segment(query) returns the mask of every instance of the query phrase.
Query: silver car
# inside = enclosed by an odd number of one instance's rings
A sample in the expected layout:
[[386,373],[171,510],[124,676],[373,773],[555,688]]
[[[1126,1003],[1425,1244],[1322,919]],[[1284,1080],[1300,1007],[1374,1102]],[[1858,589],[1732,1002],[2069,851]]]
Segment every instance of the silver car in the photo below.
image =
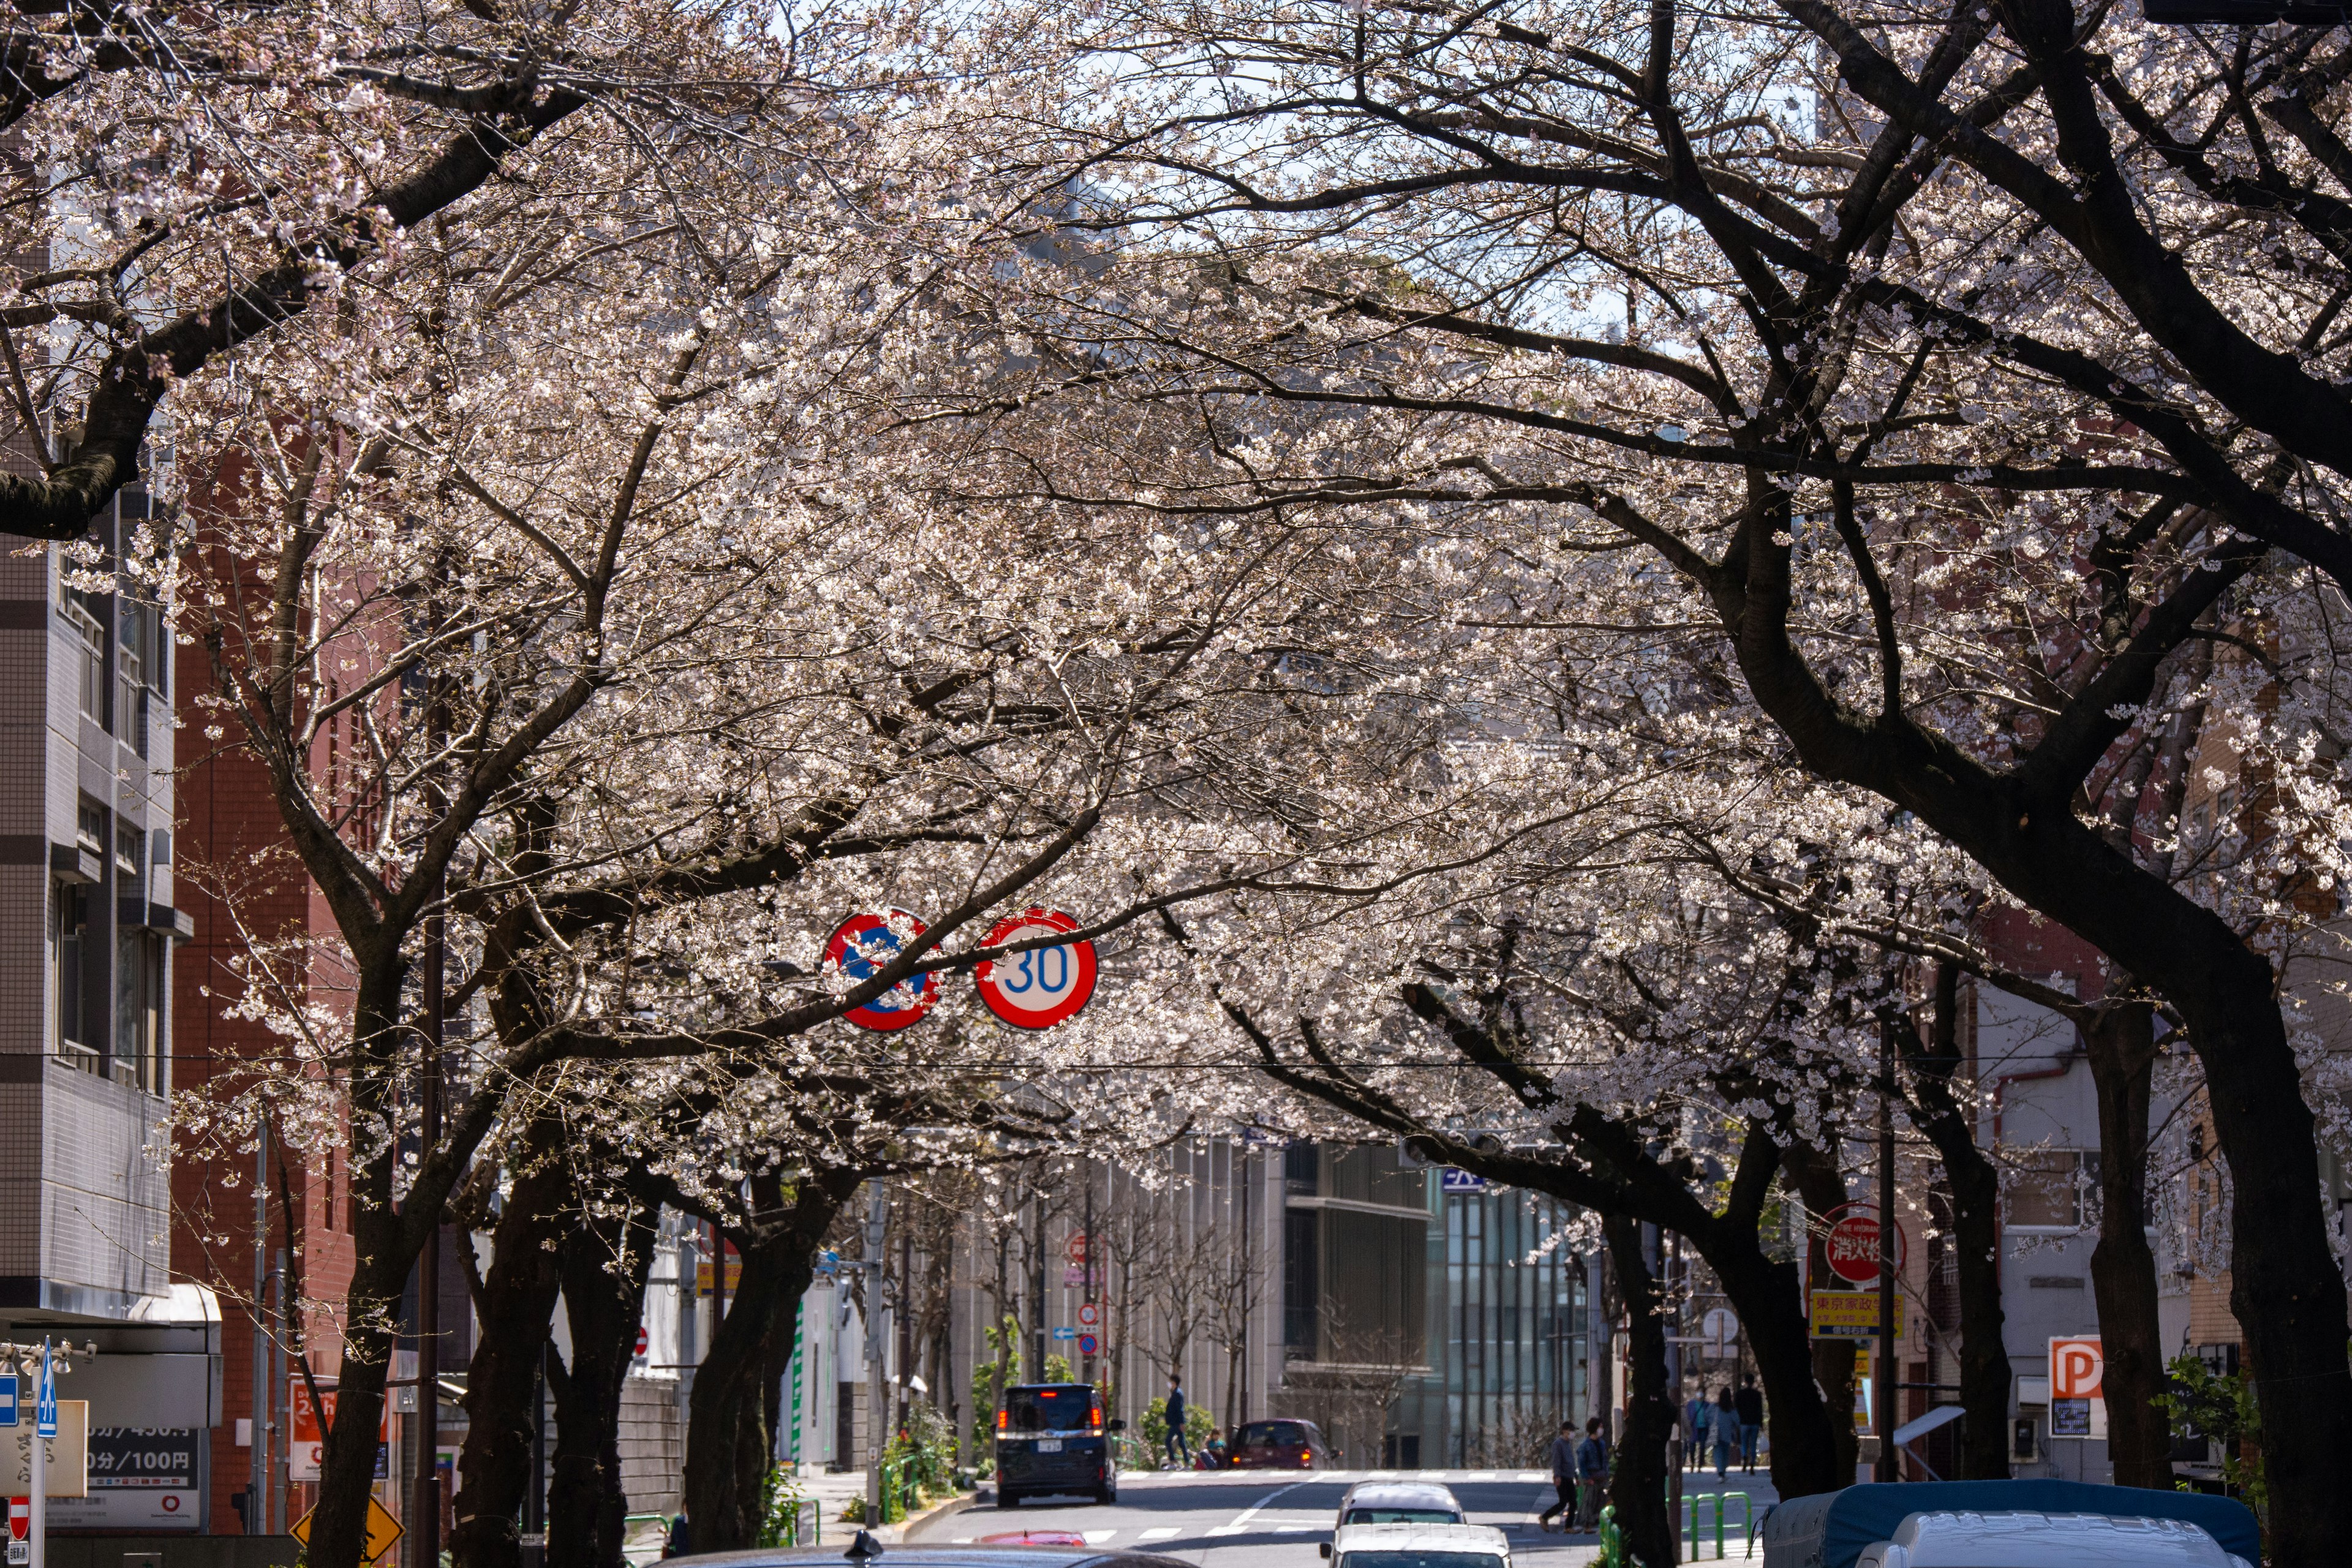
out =
[[1352,1485],[1340,1500],[1334,1531],[1354,1525],[1379,1524],[1466,1524],[1465,1512],[1453,1492],[1444,1485],[1418,1481],[1375,1480]]

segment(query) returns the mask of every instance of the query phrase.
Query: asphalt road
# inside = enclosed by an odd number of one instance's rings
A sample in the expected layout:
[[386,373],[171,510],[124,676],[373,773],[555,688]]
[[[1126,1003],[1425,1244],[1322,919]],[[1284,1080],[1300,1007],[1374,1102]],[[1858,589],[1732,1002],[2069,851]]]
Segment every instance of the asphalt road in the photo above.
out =
[[[982,1542],[993,1537],[1068,1532],[1098,1548],[1145,1551],[1176,1557],[1202,1568],[1324,1568],[1317,1545],[1328,1541],[1339,1500],[1349,1484],[1370,1478],[1437,1480],[1452,1488],[1475,1523],[1502,1527],[1510,1539],[1514,1568],[1582,1568],[1599,1554],[1594,1536],[1539,1532],[1535,1517],[1554,1497],[1549,1480],[1541,1471],[1390,1471],[1333,1470],[1299,1474],[1274,1471],[1123,1474],[1116,1503],[1105,1506],[1076,1496],[1028,1500],[1011,1510],[1000,1510],[985,1489],[976,1505],[921,1527],[915,1539],[929,1542]],[[1768,1479],[1733,1473],[1723,1485],[1728,1491],[1746,1491],[1758,1513],[1773,1499]],[[1738,1503],[1731,1502],[1727,1514],[1728,1556],[1745,1555]],[[1702,1561],[1714,1559],[1713,1503],[1702,1504]],[[1685,1478],[1686,1490],[1716,1489],[1712,1473]]]

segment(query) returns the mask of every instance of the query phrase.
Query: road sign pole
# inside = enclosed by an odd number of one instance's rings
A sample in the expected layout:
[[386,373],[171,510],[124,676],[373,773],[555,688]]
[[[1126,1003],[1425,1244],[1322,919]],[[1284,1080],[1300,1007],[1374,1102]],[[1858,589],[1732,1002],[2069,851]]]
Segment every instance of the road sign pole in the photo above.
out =
[[1895,1394],[1896,1350],[1894,1332],[1895,1248],[1890,1239],[1895,1221],[1895,1163],[1892,1102],[1894,1087],[1892,1055],[1893,1026],[1883,1021],[1881,1034],[1881,1088],[1879,1115],[1879,1335],[1874,1362],[1875,1413],[1879,1447],[1875,1479],[1885,1484],[1900,1479],[1893,1436],[1895,1426]]
[[54,1377],[48,1343],[45,1336],[41,1353],[36,1423],[30,1447],[30,1507],[29,1537],[31,1568],[46,1568],[47,1445],[57,1430]]

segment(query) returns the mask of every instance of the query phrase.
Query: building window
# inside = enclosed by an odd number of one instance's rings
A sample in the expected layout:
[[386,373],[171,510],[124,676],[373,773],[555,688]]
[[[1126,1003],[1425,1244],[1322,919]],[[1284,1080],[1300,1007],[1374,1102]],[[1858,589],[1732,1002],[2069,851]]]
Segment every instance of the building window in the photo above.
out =
[[95,1068],[96,1050],[88,1037],[84,961],[88,947],[89,889],[84,884],[53,881],[53,949],[55,959],[57,1046],[58,1054],[87,1068]]
[[2070,1151],[2029,1151],[2011,1155],[2011,1163],[2017,1173],[2009,1194],[2009,1223],[2014,1226],[2079,1229],[2085,1224],[2087,1195],[2098,1180],[2095,1152]]
[[144,869],[145,837],[144,831],[126,822],[118,821],[115,840],[116,865],[120,875],[118,879],[119,896],[127,899],[143,899],[144,888],[142,874]]
[[77,840],[80,847],[95,853],[103,853],[104,841],[105,808],[85,795],[78,798],[76,830]]
[[118,654],[115,711],[118,736],[132,744],[141,757],[148,756],[148,731],[154,698],[163,690],[164,656],[160,611],[156,606],[123,595],[118,598],[121,636]]
[[106,636],[104,623],[91,608],[91,596],[78,590],[67,590],[62,606],[62,615],[76,635],[79,712],[103,728],[107,722]]
[[162,1092],[161,1033],[161,1005],[163,988],[161,945],[153,932],[143,928],[124,928],[117,933],[115,1038],[110,1074],[115,1081],[156,1093]]

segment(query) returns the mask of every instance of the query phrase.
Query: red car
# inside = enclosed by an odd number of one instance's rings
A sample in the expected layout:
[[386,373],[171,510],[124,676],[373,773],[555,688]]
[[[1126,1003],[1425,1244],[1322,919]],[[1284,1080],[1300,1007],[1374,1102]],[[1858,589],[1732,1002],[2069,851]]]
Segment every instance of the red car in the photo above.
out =
[[1229,1445],[1226,1468],[1310,1469],[1327,1467],[1330,1458],[1318,1426],[1310,1422],[1291,1418],[1246,1423],[1236,1429]]

